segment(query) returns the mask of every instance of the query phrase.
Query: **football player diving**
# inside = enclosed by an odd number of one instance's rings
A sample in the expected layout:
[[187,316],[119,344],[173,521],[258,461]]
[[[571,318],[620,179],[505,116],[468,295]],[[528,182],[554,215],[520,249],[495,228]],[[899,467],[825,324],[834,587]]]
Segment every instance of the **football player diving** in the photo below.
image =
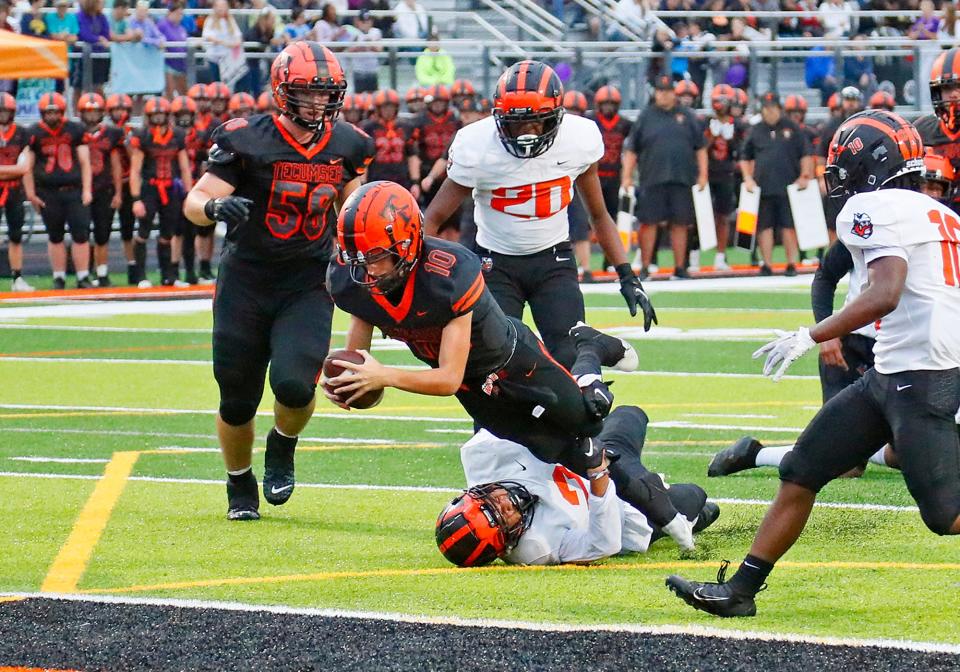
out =
[[830,144],[825,175],[829,195],[843,205],[836,222],[839,236],[852,255],[856,272],[865,272],[868,286],[840,311],[812,327],[801,327],[760,348],[753,356],[766,357],[763,372],[778,380],[790,365],[818,343],[842,336],[870,322],[881,321],[874,350],[875,366],[827,402],[813,418],[780,465],[780,489],[759,528],[748,554],[733,577],[724,583],[726,565],[722,566],[716,583],[692,581],[676,575],[667,578],[666,585],[692,607],[723,617],[756,615],[755,595],[762,589],[776,562],[797,542],[812,511],[818,493],[824,485],[867,459],[886,443],[895,445],[903,477],[927,528],[939,535],[960,534],[960,441],[954,419],[960,402],[960,268],[958,257],[960,222],[952,210],[918,190],[924,167],[922,142],[915,128],[898,115],[882,110],[868,110],[851,116],[838,129]]
[[[364,363],[334,362],[349,370],[325,382],[326,396],[343,407],[368,392],[390,387],[420,394],[442,396],[455,395],[475,423],[497,437],[524,445],[543,462],[559,463],[581,477],[604,464],[604,445],[595,439],[612,404],[612,395],[600,378],[601,366],[633,371],[638,363],[635,351],[626,342],[601,333],[581,323],[572,330],[572,339],[577,345],[578,357],[570,373],[552,358],[543,344],[521,320],[506,316],[485,286],[479,257],[457,243],[423,236],[421,211],[410,192],[393,182],[377,181],[360,186],[343,204],[337,223],[338,255],[328,269],[327,285],[337,306],[351,315],[345,347],[362,352]],[[405,342],[416,357],[430,366],[429,370],[410,370],[385,366],[368,354],[374,327],[388,337]],[[660,479],[626,469],[621,475],[613,474],[619,497],[642,508],[648,488],[664,488]],[[658,521],[686,547],[692,546],[692,522],[674,510],[673,519]],[[591,381],[582,390],[575,378]]]

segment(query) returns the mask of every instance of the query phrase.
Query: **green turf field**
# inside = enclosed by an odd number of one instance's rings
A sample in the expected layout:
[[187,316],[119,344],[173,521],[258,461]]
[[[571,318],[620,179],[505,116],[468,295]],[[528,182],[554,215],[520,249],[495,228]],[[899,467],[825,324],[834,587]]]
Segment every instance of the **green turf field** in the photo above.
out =
[[[647,555],[624,555],[589,567],[454,569],[438,554],[433,539],[433,522],[454,489],[464,485],[457,452],[471,426],[453,399],[418,397],[391,390],[375,411],[347,413],[321,403],[298,448],[296,494],[280,509],[261,503],[263,519],[256,523],[227,523],[223,471],[212,427],[217,395],[210,364],[210,314],[206,311],[153,315],[8,317],[0,306],[0,504],[6,516],[0,535],[9,551],[0,555],[0,592],[54,590],[142,596],[161,596],[417,614],[576,623],[696,624],[771,632],[960,643],[956,610],[960,593],[960,545],[927,532],[915,510],[817,508],[804,537],[774,572],[753,621],[721,621],[688,609],[663,587],[665,575],[681,570],[698,579],[712,578],[722,558],[740,562],[765,508],[749,501],[722,504],[719,522],[699,538],[697,552],[682,558],[672,540],[659,541]],[[652,419],[644,462],[672,482],[697,481],[716,499],[767,500],[777,491],[776,473],[768,469],[707,481],[705,469],[712,453],[747,432],[771,444],[790,443],[820,405],[815,356],[809,356],[790,369],[795,376],[778,384],[762,379],[750,353],[763,342],[766,329],[795,327],[810,320],[805,290],[653,294],[666,339],[634,339],[644,374],[613,374],[617,402],[641,405]],[[834,482],[821,493],[823,502],[913,506],[898,472],[871,467],[863,479]],[[588,296],[588,322],[632,336],[636,327],[617,294]],[[395,345],[373,349],[384,362],[414,364],[415,360]],[[334,347],[342,343],[346,317],[335,319]],[[259,419],[260,448],[270,420]],[[253,463],[262,475],[262,454]],[[268,392],[260,409],[272,407]]]

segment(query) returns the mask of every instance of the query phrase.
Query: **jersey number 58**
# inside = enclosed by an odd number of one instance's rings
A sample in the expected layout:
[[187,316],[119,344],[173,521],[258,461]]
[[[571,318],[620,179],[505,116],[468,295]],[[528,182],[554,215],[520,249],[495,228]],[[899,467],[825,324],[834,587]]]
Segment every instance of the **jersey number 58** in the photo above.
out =
[[337,192],[333,185],[319,184],[308,192],[308,184],[301,182],[274,180],[265,220],[267,226],[274,237],[287,240],[301,230],[307,239],[314,240],[321,236],[326,226],[326,215],[336,196]]

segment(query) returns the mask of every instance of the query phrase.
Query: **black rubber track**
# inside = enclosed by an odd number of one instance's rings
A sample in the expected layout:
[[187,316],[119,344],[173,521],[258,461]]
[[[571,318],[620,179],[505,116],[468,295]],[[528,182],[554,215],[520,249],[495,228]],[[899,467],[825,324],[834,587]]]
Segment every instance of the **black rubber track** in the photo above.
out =
[[750,671],[889,671],[958,672],[960,656],[878,648],[831,646],[800,643],[749,641],[680,635],[653,635],[607,632],[551,632],[406,623],[377,620],[158,606],[31,599],[0,604],[0,665],[101,670],[349,670],[566,670]]

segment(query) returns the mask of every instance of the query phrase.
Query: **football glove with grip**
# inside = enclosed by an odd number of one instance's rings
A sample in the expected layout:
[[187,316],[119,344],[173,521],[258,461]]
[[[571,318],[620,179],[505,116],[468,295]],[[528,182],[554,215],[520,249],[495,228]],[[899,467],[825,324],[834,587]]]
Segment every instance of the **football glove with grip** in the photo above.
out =
[[640,280],[633,271],[629,263],[623,263],[616,267],[620,284],[620,292],[623,296],[629,309],[631,316],[636,316],[638,307],[643,311],[644,330],[649,331],[652,324],[658,324],[656,313],[648,297],[643,288]]
[[810,337],[808,328],[801,327],[792,333],[776,329],[777,339],[766,344],[754,352],[752,356],[755,360],[766,355],[763,370],[763,376],[771,376],[774,381],[779,381],[783,376],[790,365],[815,346],[816,342]]
[[602,442],[595,438],[586,437],[581,440],[581,447],[584,457],[584,468],[588,470],[599,468],[603,464],[605,452]]
[[586,374],[577,379],[578,385],[581,389],[585,405],[589,414],[596,420],[601,420],[609,414],[613,403],[614,397],[608,386],[613,383],[604,382],[595,374]]
[[211,220],[216,222],[222,221],[230,225],[240,225],[247,221],[253,201],[244,197],[234,196],[228,196],[209,200],[204,204],[204,214]]

